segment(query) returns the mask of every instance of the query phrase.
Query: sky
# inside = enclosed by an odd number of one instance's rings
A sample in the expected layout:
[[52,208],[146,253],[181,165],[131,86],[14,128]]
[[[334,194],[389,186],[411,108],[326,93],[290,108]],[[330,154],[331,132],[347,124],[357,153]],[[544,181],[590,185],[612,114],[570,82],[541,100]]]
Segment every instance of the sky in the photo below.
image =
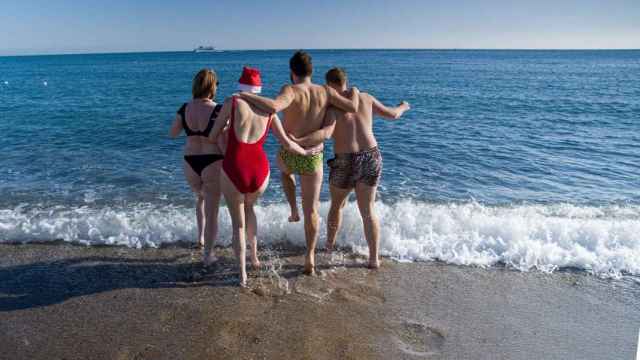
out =
[[222,49],[420,48],[563,49],[640,48],[640,0],[465,0],[433,1],[427,0],[359,1],[340,0],[295,1],[289,0],[267,1],[222,0],[210,1],[137,0],[86,1],[56,0],[0,0],[0,54],[154,51],[190,50],[199,45],[212,45]]

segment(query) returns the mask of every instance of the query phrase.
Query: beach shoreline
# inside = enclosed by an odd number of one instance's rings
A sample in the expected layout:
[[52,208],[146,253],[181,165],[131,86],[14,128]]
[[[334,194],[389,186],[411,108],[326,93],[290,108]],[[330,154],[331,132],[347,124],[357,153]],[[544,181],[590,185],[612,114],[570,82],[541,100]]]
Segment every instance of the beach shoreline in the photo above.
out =
[[434,263],[399,263],[386,259],[378,272],[364,269],[365,258],[345,253],[319,255],[319,277],[302,276],[302,254],[298,249],[264,249],[260,252],[267,267],[250,274],[249,289],[239,289],[234,259],[228,249],[221,249],[223,259],[215,269],[203,271],[198,250],[181,247],[166,247],[161,249],[30,244],[26,245],[0,245],[0,352],[10,359],[191,359],[200,358],[382,359],[395,358],[418,359],[595,359],[632,358],[635,353],[640,312],[640,285],[634,281],[606,280],[582,272],[566,271],[553,273],[523,272],[496,267],[486,269]]

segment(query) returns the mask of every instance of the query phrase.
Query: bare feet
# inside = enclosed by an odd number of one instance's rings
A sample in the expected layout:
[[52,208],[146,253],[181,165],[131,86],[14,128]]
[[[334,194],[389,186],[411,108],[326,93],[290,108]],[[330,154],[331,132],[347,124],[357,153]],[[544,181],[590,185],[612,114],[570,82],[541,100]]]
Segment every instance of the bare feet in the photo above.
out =
[[213,252],[208,253],[210,254],[205,254],[203,259],[203,263],[205,267],[209,267],[211,266],[218,261],[218,259]]
[[297,210],[297,208],[294,212],[293,210],[292,212],[288,219],[289,222],[299,222],[300,220],[300,216]]
[[316,274],[315,269],[315,265],[313,260],[312,257],[307,256],[305,260],[305,264],[303,274],[311,276],[315,276]]
[[255,270],[259,270],[261,266],[261,262],[259,261],[258,257],[253,257],[252,255],[251,262],[254,269]]
[[374,270],[379,269],[380,267],[380,263],[379,259],[372,259],[374,260],[369,260],[368,267],[369,269]]
[[199,239],[197,245],[195,246],[199,249],[204,248],[205,244],[204,239]]
[[325,245],[325,251],[328,253],[332,253],[335,249],[335,244],[328,241],[327,241]]
[[244,274],[241,274],[240,277],[239,286],[242,288],[248,288],[247,280],[247,276],[245,272]]

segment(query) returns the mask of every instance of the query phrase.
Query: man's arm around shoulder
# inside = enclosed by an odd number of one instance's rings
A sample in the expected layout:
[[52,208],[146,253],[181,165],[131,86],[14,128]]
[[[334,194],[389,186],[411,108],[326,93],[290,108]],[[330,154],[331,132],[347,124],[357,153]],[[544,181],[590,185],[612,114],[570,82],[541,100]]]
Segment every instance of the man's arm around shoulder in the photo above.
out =
[[351,90],[351,97],[347,98],[331,87],[327,85],[324,86],[327,91],[327,93],[329,104],[334,106],[346,112],[355,112],[358,110],[360,97],[359,96],[360,92],[359,92],[358,88],[354,87]]
[[276,98],[272,99],[251,93],[246,92],[242,92],[240,95],[241,98],[269,113],[274,113],[279,112],[285,109],[290,106],[294,99],[294,94],[293,90],[290,85],[286,85],[282,87],[280,92]]

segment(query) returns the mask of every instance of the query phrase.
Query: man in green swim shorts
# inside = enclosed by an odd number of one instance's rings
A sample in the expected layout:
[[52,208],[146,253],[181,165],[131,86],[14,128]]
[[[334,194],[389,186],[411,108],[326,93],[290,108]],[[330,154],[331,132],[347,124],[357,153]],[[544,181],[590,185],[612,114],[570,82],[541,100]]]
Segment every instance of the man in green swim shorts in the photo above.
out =
[[[327,250],[333,250],[338,232],[341,226],[343,209],[351,192],[355,191],[357,204],[362,218],[365,237],[369,246],[369,268],[376,269],[380,266],[379,253],[379,221],[375,211],[375,201],[378,183],[382,173],[382,158],[373,130],[373,117],[377,116],[390,120],[398,120],[410,107],[406,101],[396,106],[387,107],[370,94],[360,92],[359,110],[354,113],[345,113],[335,108],[330,108],[327,112],[324,127],[302,138],[292,138],[303,147],[315,146],[330,138],[334,140],[334,158],[327,162],[330,170],[329,181],[330,185],[331,205],[327,221]],[[332,68],[326,75],[327,84],[348,96],[346,72],[339,68]]]
[[[251,93],[240,93],[243,99],[271,113],[283,112],[283,126],[286,132],[297,137],[302,137],[319,129],[323,126],[324,117],[329,106],[333,106],[347,112],[353,112],[358,109],[359,97],[355,96],[347,98],[331,87],[313,84],[311,78],[313,70],[311,56],[303,51],[298,51],[290,59],[290,74],[293,85],[284,85],[276,99],[265,98]],[[297,156],[281,150],[278,157],[278,165],[282,173],[282,182],[284,191],[291,208],[291,214],[289,221],[296,222],[300,219],[296,202],[295,189],[296,184],[294,175],[300,175],[302,203],[307,251],[305,259],[305,274],[315,274],[315,249],[317,241],[319,228],[319,217],[318,212],[320,191],[323,178],[322,153],[307,157]],[[356,95],[360,92],[356,88],[352,88],[351,92]]]
[[291,173],[301,175],[309,175],[315,173],[320,168],[322,168],[323,162],[323,153],[321,152],[317,154],[309,156],[303,156],[286,151],[282,146],[278,154],[278,155],[285,166]]

